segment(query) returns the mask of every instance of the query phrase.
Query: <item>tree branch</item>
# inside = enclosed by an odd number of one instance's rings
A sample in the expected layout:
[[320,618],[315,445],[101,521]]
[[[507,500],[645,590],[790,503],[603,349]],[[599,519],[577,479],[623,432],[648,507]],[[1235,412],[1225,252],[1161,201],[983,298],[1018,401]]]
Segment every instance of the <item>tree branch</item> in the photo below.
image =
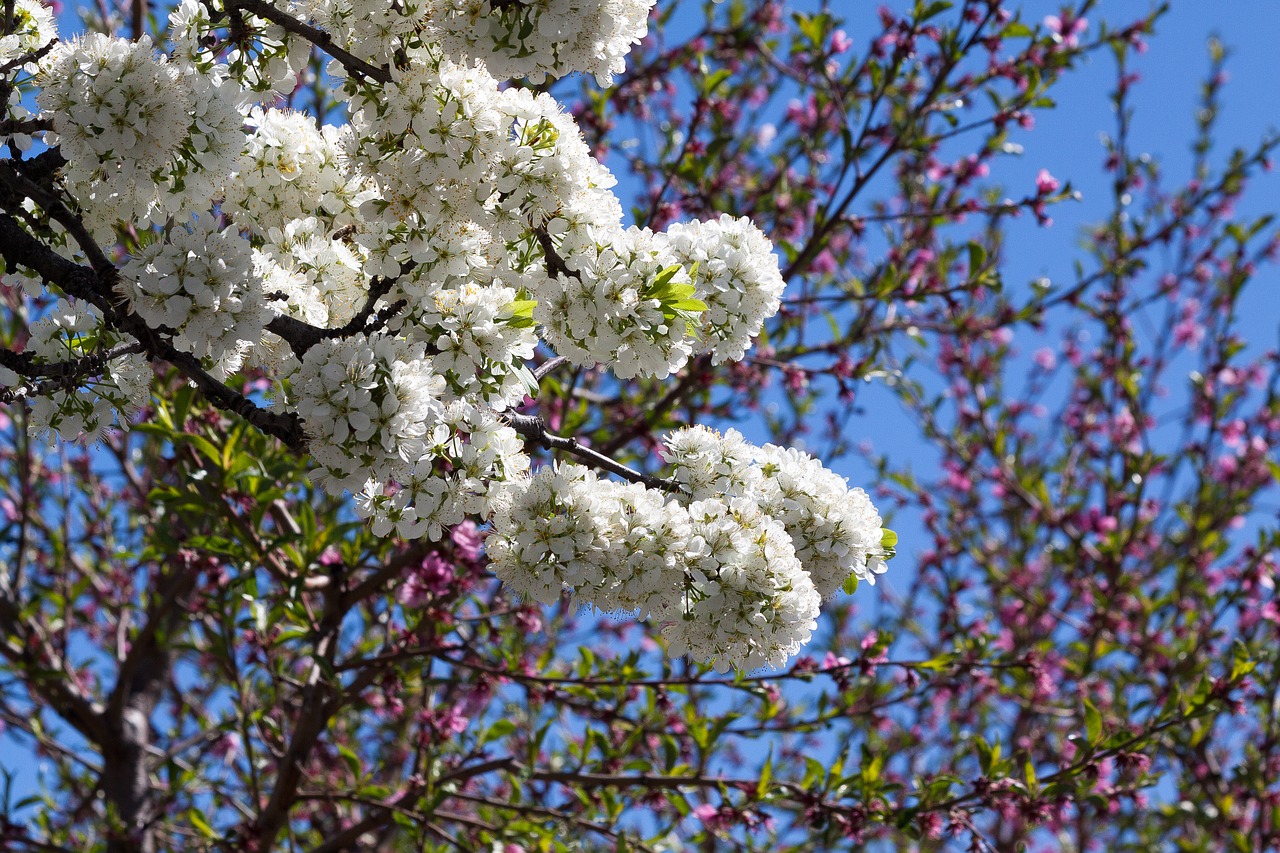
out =
[[[74,688],[74,679],[64,672],[65,663],[52,647],[40,627],[24,617],[6,589],[0,591],[0,633],[7,636],[0,640],[0,654],[26,673],[24,681],[32,693],[44,700],[50,708],[90,742],[101,745],[108,739],[102,708],[91,702]],[[11,641],[10,636],[18,641],[16,645]]]
[[133,313],[117,306],[107,294],[112,294],[117,271],[109,262],[105,270],[97,271],[63,258],[19,226],[10,215],[0,216],[0,255],[10,267],[25,266],[70,295],[94,304],[103,314],[109,327],[128,334],[139,341],[144,352],[153,360],[162,360],[174,365],[188,379],[192,381],[216,407],[237,414],[264,433],[277,438],[296,451],[303,451],[307,445],[301,420],[296,414],[271,412],[259,406],[210,375],[195,356],[179,350],[167,339]]
[[[287,315],[278,315],[268,323],[267,329],[278,335],[288,343],[295,356],[301,358],[309,349],[325,339],[349,337],[359,333],[368,333],[380,328],[405,307],[405,300],[399,300],[385,307],[380,311],[376,311],[377,302],[389,293],[398,278],[389,279],[376,276],[371,282],[364,306],[344,325],[335,329],[326,329],[314,326]],[[402,265],[401,275],[406,275],[417,264],[410,262]]]
[[349,71],[383,84],[391,82],[391,73],[387,68],[374,66],[360,59],[337,45],[329,34],[306,23],[281,10],[264,0],[227,0],[226,11],[243,10],[274,23],[312,43],[333,57]]
[[682,492],[684,487],[676,481],[649,475],[631,468],[581,443],[575,438],[556,435],[548,431],[542,419],[536,416],[506,413],[499,418],[525,439],[547,449],[564,451],[580,459],[590,466],[611,472],[631,482],[640,483],[648,487],[668,492]]
[[329,719],[336,710],[337,703],[330,687],[322,681],[325,670],[332,670],[344,613],[343,578],[337,573],[346,571],[342,566],[334,566],[331,584],[325,589],[325,605],[317,630],[318,637],[309,673],[299,701],[299,713],[277,772],[277,777],[266,805],[262,808],[251,829],[264,849],[272,849],[274,840],[288,821],[289,811],[295,803],[303,774],[302,765],[306,762]]
[[100,373],[107,363],[116,358],[129,354],[141,352],[144,348],[140,342],[119,344],[111,349],[93,353],[69,361],[53,362],[41,362],[36,360],[36,356],[29,352],[16,352],[8,349],[0,348],[0,366],[8,368],[26,378],[33,379],[41,378],[65,381],[83,378]]

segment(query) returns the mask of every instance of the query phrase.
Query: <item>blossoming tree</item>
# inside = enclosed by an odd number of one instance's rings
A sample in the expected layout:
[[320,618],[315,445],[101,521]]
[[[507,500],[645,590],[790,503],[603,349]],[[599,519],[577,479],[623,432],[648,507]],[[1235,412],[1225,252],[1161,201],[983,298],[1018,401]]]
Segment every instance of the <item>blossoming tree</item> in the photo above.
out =
[[[1234,550],[1221,534],[1272,480],[1265,458],[1277,424],[1274,367],[1238,364],[1230,325],[1208,328],[1201,312],[1230,312],[1268,243],[1265,222],[1233,222],[1227,206],[1270,153],[1270,142],[1168,196],[1119,136],[1109,162],[1120,194],[1151,184],[1149,209],[1098,229],[1099,272],[1064,288],[1005,295],[997,264],[1007,220],[1025,210],[1039,220],[1069,192],[1045,172],[1022,199],[1002,198],[981,181],[1079,55],[1110,46],[1123,63],[1152,22],[1087,29],[1088,1],[1034,26],[988,0],[887,11],[862,54],[828,9],[797,9],[791,30],[772,0],[710,5],[700,31],[668,39],[672,10],[639,0],[217,1],[98,9],[87,34],[59,38],[51,11],[34,0],[7,0],[1,17],[0,234],[7,311],[0,362],[9,486],[0,591],[1,720],[48,762],[38,785],[0,801],[0,839],[18,849],[243,850],[814,848],[955,834],[979,849],[1072,832],[1079,846],[1177,825],[1140,800],[1163,772],[1199,791],[1211,781],[1191,762],[1224,711],[1252,706],[1258,733],[1272,731],[1250,674],[1264,656],[1260,593],[1274,565],[1274,541]],[[896,541],[868,496],[796,446],[828,391],[851,401],[862,378],[887,380],[942,455],[937,484],[882,462],[885,498],[922,505],[932,547],[869,634],[844,594],[884,573]],[[1153,383],[1173,356],[1141,354],[1127,320],[1152,300],[1136,278],[1153,246],[1173,243],[1185,257],[1159,286],[1204,365],[1191,422],[1211,425],[1192,453],[1231,448],[1187,496],[1153,503],[1146,482],[1187,488],[1149,440]],[[1102,328],[1103,356],[1066,352],[1073,390],[1059,420],[1084,436],[1078,449],[1055,454],[1051,434],[1022,424],[1035,407],[996,392],[1016,328],[1047,325],[1061,307]],[[1198,588],[1180,567],[1214,563],[1234,587],[1199,651],[1181,621]],[[1269,788],[1244,785],[1223,805],[1243,839],[1275,840]],[[1245,748],[1224,734],[1216,761],[1263,779],[1278,747]],[[729,424],[758,409],[773,443],[749,441]],[[653,151],[610,146],[653,125],[664,129]],[[921,343],[946,381],[943,393],[922,378]],[[832,408],[829,459],[848,450]],[[1108,659],[1131,638],[1140,667]],[[1061,573],[1072,553],[1090,562],[1083,578]],[[790,414],[777,414],[773,377],[781,375]],[[1158,529],[1190,557],[1162,552]],[[1034,383],[1057,366],[1043,354]]]

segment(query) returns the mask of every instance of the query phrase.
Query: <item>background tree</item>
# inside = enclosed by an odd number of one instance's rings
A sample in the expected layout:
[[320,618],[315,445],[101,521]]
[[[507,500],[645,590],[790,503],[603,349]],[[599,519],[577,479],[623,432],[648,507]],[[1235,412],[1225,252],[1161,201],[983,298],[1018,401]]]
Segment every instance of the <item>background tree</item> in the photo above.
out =
[[[1275,516],[1255,512],[1275,481],[1277,358],[1240,338],[1240,307],[1277,246],[1269,220],[1238,217],[1232,206],[1270,159],[1272,140],[1218,160],[1211,147],[1223,56],[1208,71],[1193,175],[1178,183],[1131,149],[1132,57],[1159,19],[1103,24],[1088,1],[1038,22],[989,2],[917,4],[881,13],[878,31],[849,36],[832,8],[730,0],[695,16],[687,5],[662,6],[611,90],[570,78],[556,83],[597,152],[628,179],[635,222],[654,226],[726,212],[751,216],[777,244],[788,284],[782,311],[744,362],[722,367],[701,356],[668,380],[618,380],[606,372],[555,366],[524,411],[614,460],[651,472],[662,434],[693,422],[733,425],[835,458],[855,449],[868,380],[895,396],[936,452],[936,460],[875,459],[879,503],[919,512],[927,541],[909,543],[881,585],[829,603],[815,643],[781,670],[727,675],[665,653],[656,630],[633,620],[515,602],[488,571],[481,528],[464,521],[436,544],[375,537],[346,504],[309,485],[306,460],[236,399],[254,400],[256,376],[198,379],[179,353],[159,353],[157,384],[127,433],[107,432],[93,446],[46,445],[30,435],[31,404],[11,399],[4,434],[4,570],[0,575],[0,710],[10,744],[42,761],[39,790],[9,791],[0,836],[10,850],[706,849],[1087,849],[1268,849],[1280,846]],[[1106,165],[1114,190],[1071,280],[1032,286],[1002,280],[1006,233],[1071,195],[1045,172],[1030,193],[1009,197],[986,178],[1084,55],[1114,56],[1116,121]],[[49,152],[21,164],[0,162],[0,246],[7,265],[44,271],[19,234],[48,235],[52,190]],[[18,371],[33,322],[45,312],[13,279],[6,292],[7,367]],[[333,108],[319,58],[290,97],[324,116]],[[91,27],[154,32],[142,5],[97,11]],[[30,119],[9,119],[5,133],[31,132]],[[1043,344],[1028,358],[1015,345],[1031,338]]]

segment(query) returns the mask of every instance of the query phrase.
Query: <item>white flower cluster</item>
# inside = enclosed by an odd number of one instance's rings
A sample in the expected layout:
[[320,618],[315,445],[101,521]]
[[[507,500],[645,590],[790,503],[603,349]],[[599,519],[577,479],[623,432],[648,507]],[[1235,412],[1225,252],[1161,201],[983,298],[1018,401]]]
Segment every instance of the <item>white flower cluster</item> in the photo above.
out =
[[31,53],[44,46],[57,37],[56,25],[52,11],[37,0],[17,0],[13,3],[12,20],[8,33],[0,36],[0,65],[5,65]]
[[[14,76],[8,79],[6,97],[0,104],[0,120],[18,124],[33,117],[26,95],[31,83],[31,75],[39,68],[31,59],[36,53],[58,37],[53,12],[37,0],[16,0],[12,5],[12,15],[7,32],[0,31],[0,67],[13,65]],[[30,133],[0,133],[0,146],[13,146],[22,152],[30,149],[33,140]]]
[[207,215],[193,219],[188,225],[171,229],[166,238],[142,249],[124,266],[118,289],[128,299],[132,309],[150,325],[173,330],[175,347],[214,362],[216,371],[225,376],[237,371],[249,347],[260,340],[270,316],[263,295],[262,280],[253,275],[253,255],[250,242],[232,228],[220,228],[215,218]]
[[718,220],[673,224],[664,234],[679,263],[696,270],[695,296],[707,305],[700,327],[701,352],[711,353],[714,364],[741,360],[752,339],[767,318],[777,313],[784,284],[769,239],[747,218],[733,218],[724,213]]
[[566,588],[580,601],[611,610],[633,610],[661,617],[676,607],[686,572],[691,532],[689,516],[680,502],[667,501],[662,492],[636,484],[624,484],[599,478],[581,465],[569,464],[545,467],[523,484],[513,485],[511,500],[500,503],[486,548],[496,574],[519,595],[543,603],[554,603]]
[[633,229],[595,232],[595,237],[584,235],[586,245],[571,244],[567,234],[559,249],[565,254],[566,270],[547,280],[538,290],[539,304],[533,316],[543,325],[545,339],[561,354],[582,365],[608,361],[616,376],[625,379],[643,375],[664,378],[684,365],[692,351],[691,325],[701,305],[692,301],[693,288],[685,270],[648,229]]
[[62,174],[70,192],[86,212],[86,225],[108,241],[118,222],[161,223],[168,216],[187,214],[209,203],[236,152],[228,143],[240,137],[239,92],[209,76],[184,73],[181,66],[156,53],[148,35],[134,42],[94,33],[58,45],[40,65],[38,103],[56,129],[44,141],[58,145],[67,162]]
[[327,33],[340,45],[375,65],[391,64],[396,49],[403,46],[406,39],[425,24],[426,11],[421,0],[402,0],[396,3],[374,2],[367,0],[295,0],[291,5],[295,14],[310,21]]
[[297,410],[307,428],[312,456],[321,469],[321,480],[330,492],[359,491],[370,480],[406,480],[442,424],[444,380],[434,372],[420,345],[383,333],[324,339],[306,352],[293,383],[298,399]]
[[[105,361],[100,369],[71,387],[56,379],[44,380],[49,386],[31,400],[29,427],[38,434],[70,440],[98,437],[120,418],[121,424],[148,399],[152,376],[151,365],[142,355],[128,352]],[[42,364],[58,364],[78,361],[108,352],[128,341],[106,329],[100,313],[90,304],[60,300],[41,319],[31,325],[26,351]],[[0,368],[0,383],[11,388],[23,387],[23,379],[7,369]]]
[[429,34],[448,52],[482,60],[494,75],[500,79],[524,78],[535,84],[573,72],[593,74],[601,86],[610,86],[614,75],[623,72],[626,53],[647,34],[647,20],[656,0],[438,0],[428,0],[426,18],[432,28]]
[[255,130],[244,136],[244,145],[227,186],[223,208],[240,227],[265,237],[273,228],[283,230],[295,221],[316,217],[330,230],[354,223],[354,208],[361,184],[345,169],[342,152],[345,133],[329,125],[318,129],[310,116],[300,112],[255,107],[248,117]]
[[520,403],[525,395],[536,390],[536,384],[522,363],[533,356],[537,341],[532,322],[524,323],[514,322],[513,307],[518,304],[516,290],[505,286],[468,283],[453,289],[439,289],[418,320],[433,342],[436,368],[448,379],[451,393],[462,399],[483,399],[498,410]]
[[874,585],[877,575],[886,571],[883,522],[864,490],[849,487],[847,481],[801,450],[768,444],[760,448],[750,444],[734,429],[722,435],[704,426],[693,426],[667,436],[663,456],[673,467],[674,478],[697,500],[718,496],[747,499],[758,505],[764,513],[782,523],[793,542],[796,553],[823,599],[832,596],[850,577]]
[[[276,268],[286,270],[302,290],[298,292],[289,291],[289,314],[312,324],[323,328],[339,327],[352,320],[367,300],[367,288],[363,271],[366,254],[359,245],[328,236],[328,230],[315,216],[291,220],[283,229],[271,229],[260,250]],[[275,289],[268,284],[263,289],[269,294]],[[273,267],[263,267],[264,276]]]
[[[519,479],[530,467],[518,435],[487,412],[459,401],[446,406],[440,423],[434,430],[429,443],[409,474],[400,474],[389,483],[371,478],[357,497],[357,515],[370,520],[375,534],[384,536],[394,532],[402,538],[413,539],[424,536],[439,541],[446,529],[463,521],[467,515],[488,517],[506,495],[505,483]],[[437,459],[448,464],[441,471]]]
[[292,92],[311,54],[311,43],[287,31],[284,27],[241,9],[237,10],[235,29],[241,34],[223,64],[218,61],[220,48],[225,42],[225,36],[210,38],[211,33],[230,28],[232,23],[223,3],[197,0],[180,0],[169,15],[169,32],[174,60],[220,81],[229,77],[239,86],[268,100]]
[[[580,366],[606,365],[618,378],[666,378],[699,354],[717,363],[739,359],[778,305],[783,281],[769,240],[746,218],[679,224],[662,233],[625,224],[612,173],[594,157],[575,122],[550,95],[515,84],[584,72],[607,84],[645,33],[653,0],[294,0],[280,11],[323,31],[341,51],[327,69],[348,123],[338,128],[273,104],[306,79],[310,43],[287,28],[239,9],[234,24],[221,0],[181,0],[169,17],[168,56],[151,43],[91,35],[56,45],[32,70],[7,69],[13,119],[32,93],[66,162],[59,185],[107,251],[130,250],[116,289],[136,316],[220,378],[250,368],[266,379],[266,406],[300,418],[320,484],[355,496],[356,511],[379,534],[438,539],[464,518],[495,519],[488,550],[498,575],[522,596],[552,602],[565,590],[601,608],[653,615],[673,648],[729,666],[778,665],[808,639],[822,599],[853,578],[871,581],[884,568],[880,520],[865,495],[803,454],[694,428],[668,437],[666,453],[682,490],[674,494],[604,479],[573,465],[544,468],[533,476],[510,413],[538,390],[528,365],[540,344]],[[111,360],[78,390],[4,376],[43,393],[36,421],[65,436],[96,433],[145,397],[145,360],[127,355]],[[61,305],[36,326],[38,357],[74,361],[111,336],[91,311]],[[22,55],[54,38],[52,15],[34,0],[16,0],[18,27],[0,41],[0,57]]]
[[555,602],[566,589],[578,601],[609,610],[634,611],[660,621],[672,652],[712,660],[719,670],[781,665],[809,639],[823,598],[832,595],[851,578],[871,582],[884,571],[885,531],[867,496],[805,454],[772,446],[754,447],[733,430],[722,436],[701,426],[668,435],[665,454],[684,490],[670,495],[641,485],[603,480],[579,465],[542,467],[496,514],[486,550],[500,579],[521,596],[544,603]]
[[797,557],[783,526],[745,498],[700,500],[688,506],[692,533],[688,548],[689,568],[681,588],[680,606],[663,630],[673,653],[713,659],[721,671],[729,667],[748,670],[765,665],[780,666],[808,640],[815,627],[821,599]]
[[[54,13],[38,0],[14,0],[8,29],[0,32],[0,67],[10,67],[11,76],[5,79],[5,98],[0,100],[0,124],[12,123],[10,128],[33,118],[29,96],[32,85],[32,75],[39,67],[32,58],[58,36],[58,26],[54,19]],[[32,133],[0,131],[0,146],[7,147],[12,146],[21,152],[31,149]]]

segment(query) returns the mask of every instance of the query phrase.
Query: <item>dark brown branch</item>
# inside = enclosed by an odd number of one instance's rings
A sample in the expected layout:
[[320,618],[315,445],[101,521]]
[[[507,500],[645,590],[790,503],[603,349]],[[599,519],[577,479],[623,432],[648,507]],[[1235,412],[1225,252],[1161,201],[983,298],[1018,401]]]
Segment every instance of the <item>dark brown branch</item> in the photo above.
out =
[[547,449],[566,452],[580,459],[590,466],[611,472],[631,482],[640,483],[648,487],[668,492],[679,492],[684,490],[678,482],[646,474],[635,470],[581,443],[575,438],[556,435],[548,431],[540,417],[506,412],[501,419],[525,439]]
[[[9,162],[0,162],[0,181],[8,192],[0,200],[6,208],[13,211],[15,199],[28,198],[37,204],[73,238],[99,277],[105,277],[114,272],[114,267],[79,216],[72,212],[54,192],[36,183],[18,171]],[[95,293],[95,305],[106,313],[107,303],[114,299],[108,287],[105,293]]]
[[59,40],[55,39],[38,49],[18,56],[1,65],[0,66],[0,76],[5,76],[14,69],[27,64],[37,62],[42,58],[58,44]]
[[171,650],[165,641],[186,614],[181,605],[195,585],[200,570],[188,561],[179,559],[148,605],[146,622],[130,643],[129,650],[119,668],[115,684],[106,702],[106,723],[113,736],[103,747],[103,767],[100,779],[104,794],[133,838],[130,842],[108,843],[108,850],[150,853],[156,849],[155,834],[147,830],[156,807],[151,798],[149,753],[152,749],[150,718],[168,681],[171,665]]
[[534,378],[540,380],[547,375],[562,365],[568,362],[567,356],[555,356],[538,366],[533,372]]
[[329,34],[308,24],[277,8],[264,0],[229,0],[226,5],[228,13],[238,9],[243,10],[274,23],[312,43],[333,57],[350,72],[384,84],[391,82],[391,74],[387,68],[374,66],[360,59],[337,45]]
[[300,697],[298,715],[277,772],[277,776],[269,798],[254,823],[253,832],[265,849],[272,849],[276,837],[288,823],[290,810],[297,801],[298,789],[303,777],[303,768],[329,720],[338,707],[341,694],[340,687],[326,683],[324,672],[332,670],[337,651],[339,633],[345,613],[343,590],[345,568],[339,565],[331,568],[331,584],[326,587],[324,609],[316,629],[316,642],[311,666]]
[[581,276],[577,271],[569,268],[564,260],[559,254],[555,247],[550,234],[542,227],[538,227],[533,232],[544,255],[547,271],[552,277],[561,275],[581,280]]
[[8,135],[21,134],[31,134],[52,129],[52,122],[44,119],[35,118],[22,120],[10,119],[0,121],[0,134]]
[[66,159],[60,154],[60,148],[49,148],[30,159],[17,161],[13,165],[30,180],[41,186],[49,185],[54,174],[66,164]]
[[111,360],[129,354],[141,352],[143,348],[140,342],[117,345],[111,349],[93,353],[72,360],[59,362],[40,362],[29,352],[18,353],[11,350],[0,348],[0,366],[8,368],[26,378],[33,379],[76,380],[101,373],[103,369]]
[[101,744],[108,738],[102,710],[74,689],[74,679],[64,673],[52,672],[62,667],[62,662],[38,626],[24,618],[6,590],[0,590],[0,628],[7,639],[0,639],[0,654],[26,673],[24,680],[31,691],[42,699],[64,720],[92,743]]
[[110,264],[101,272],[77,264],[60,256],[16,224],[10,216],[0,216],[0,255],[11,268],[22,266],[32,270],[46,280],[55,284],[69,295],[89,302],[102,311],[109,327],[125,333],[138,340],[148,357],[173,364],[187,378],[192,381],[213,404],[222,410],[236,413],[264,433],[279,439],[295,451],[305,450],[306,442],[301,420],[294,414],[272,412],[262,408],[210,375],[195,356],[177,349],[172,342],[150,327],[138,316],[116,305],[110,296],[118,272]]
[[[349,337],[361,333],[369,333],[382,327],[405,307],[405,300],[399,300],[377,312],[376,307],[380,299],[388,294],[397,280],[375,277],[371,283],[364,307],[344,325],[335,329],[325,329],[314,326],[287,315],[279,315],[267,324],[267,329],[278,335],[288,343],[295,356],[301,358],[309,349],[325,339]],[[401,275],[407,275],[416,264],[410,262],[402,265]]]

